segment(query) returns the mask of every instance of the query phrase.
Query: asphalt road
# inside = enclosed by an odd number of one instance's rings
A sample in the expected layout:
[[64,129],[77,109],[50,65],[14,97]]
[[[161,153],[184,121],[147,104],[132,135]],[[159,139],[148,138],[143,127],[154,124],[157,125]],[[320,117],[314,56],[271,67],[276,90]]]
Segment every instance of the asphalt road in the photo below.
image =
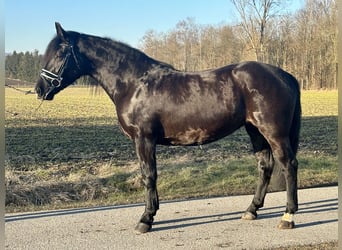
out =
[[160,250],[177,249],[265,249],[273,247],[312,244],[338,240],[338,187],[328,187],[299,190],[299,211],[295,216],[296,228],[291,230],[280,230],[276,227],[284,211],[285,199],[285,192],[270,193],[266,196],[265,207],[260,210],[258,219],[254,221],[247,221],[239,219],[252,199],[251,195],[168,202],[162,203],[156,217],[152,231],[146,234],[138,234],[133,230],[144,209],[143,204],[51,211],[17,214],[5,214],[5,243],[6,249],[64,249],[125,249],[156,249]]

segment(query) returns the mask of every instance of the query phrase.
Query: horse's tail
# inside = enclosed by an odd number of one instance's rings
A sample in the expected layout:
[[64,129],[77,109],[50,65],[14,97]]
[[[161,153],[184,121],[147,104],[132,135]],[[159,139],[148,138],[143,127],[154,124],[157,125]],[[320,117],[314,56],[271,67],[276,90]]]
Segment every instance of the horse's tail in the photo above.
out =
[[294,110],[291,128],[289,137],[293,153],[296,155],[298,150],[299,142],[299,138],[301,123],[301,112],[302,114],[301,108],[300,93],[299,84],[297,80],[293,77],[292,77],[296,84],[296,93],[294,97],[295,98],[296,98],[295,108]]
[[[295,157],[297,153],[299,144],[299,138],[301,123],[301,112],[302,114],[301,108],[300,93],[300,89],[298,81],[293,76],[289,74],[290,78],[291,87],[294,89],[294,93],[293,97],[295,100],[295,105],[292,119],[292,123],[290,129],[289,138],[291,146],[294,156]],[[276,191],[285,190],[286,186],[285,177],[281,168],[275,164],[271,180],[270,187],[270,191]]]

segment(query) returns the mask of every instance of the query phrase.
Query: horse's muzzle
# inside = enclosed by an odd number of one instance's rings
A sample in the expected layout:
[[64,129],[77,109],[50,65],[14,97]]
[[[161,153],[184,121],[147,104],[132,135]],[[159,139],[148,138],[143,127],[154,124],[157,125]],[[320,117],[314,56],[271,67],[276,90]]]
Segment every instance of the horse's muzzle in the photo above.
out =
[[36,86],[35,91],[37,94],[37,98],[43,100],[53,100],[54,96],[54,95],[51,90],[46,91],[48,92],[43,92],[45,91],[41,89],[43,88],[37,87]]

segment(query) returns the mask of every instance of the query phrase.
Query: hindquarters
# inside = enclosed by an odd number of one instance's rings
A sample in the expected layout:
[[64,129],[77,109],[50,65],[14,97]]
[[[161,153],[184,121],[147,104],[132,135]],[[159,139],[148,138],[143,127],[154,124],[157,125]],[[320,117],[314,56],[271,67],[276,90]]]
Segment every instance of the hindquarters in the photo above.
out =
[[246,115],[246,123],[249,123],[256,127],[269,143],[271,143],[270,138],[288,138],[291,150],[296,154],[298,147],[299,135],[301,119],[301,110],[299,85],[297,81],[292,75],[281,69],[271,65],[254,62],[248,62],[237,65],[233,71],[233,77],[241,89],[244,96]]

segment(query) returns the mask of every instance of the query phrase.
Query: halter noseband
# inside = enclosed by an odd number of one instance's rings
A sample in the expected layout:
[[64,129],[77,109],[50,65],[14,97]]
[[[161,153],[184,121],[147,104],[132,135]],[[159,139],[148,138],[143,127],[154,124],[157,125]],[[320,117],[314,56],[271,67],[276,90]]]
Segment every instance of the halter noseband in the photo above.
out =
[[50,85],[50,87],[46,95],[47,95],[53,90],[61,86],[61,81],[62,83],[63,78],[62,76],[66,68],[66,66],[71,55],[72,55],[77,67],[80,69],[80,67],[77,59],[72,45],[66,45],[69,50],[56,74],[46,69],[41,69],[40,76],[43,80],[47,81]]

